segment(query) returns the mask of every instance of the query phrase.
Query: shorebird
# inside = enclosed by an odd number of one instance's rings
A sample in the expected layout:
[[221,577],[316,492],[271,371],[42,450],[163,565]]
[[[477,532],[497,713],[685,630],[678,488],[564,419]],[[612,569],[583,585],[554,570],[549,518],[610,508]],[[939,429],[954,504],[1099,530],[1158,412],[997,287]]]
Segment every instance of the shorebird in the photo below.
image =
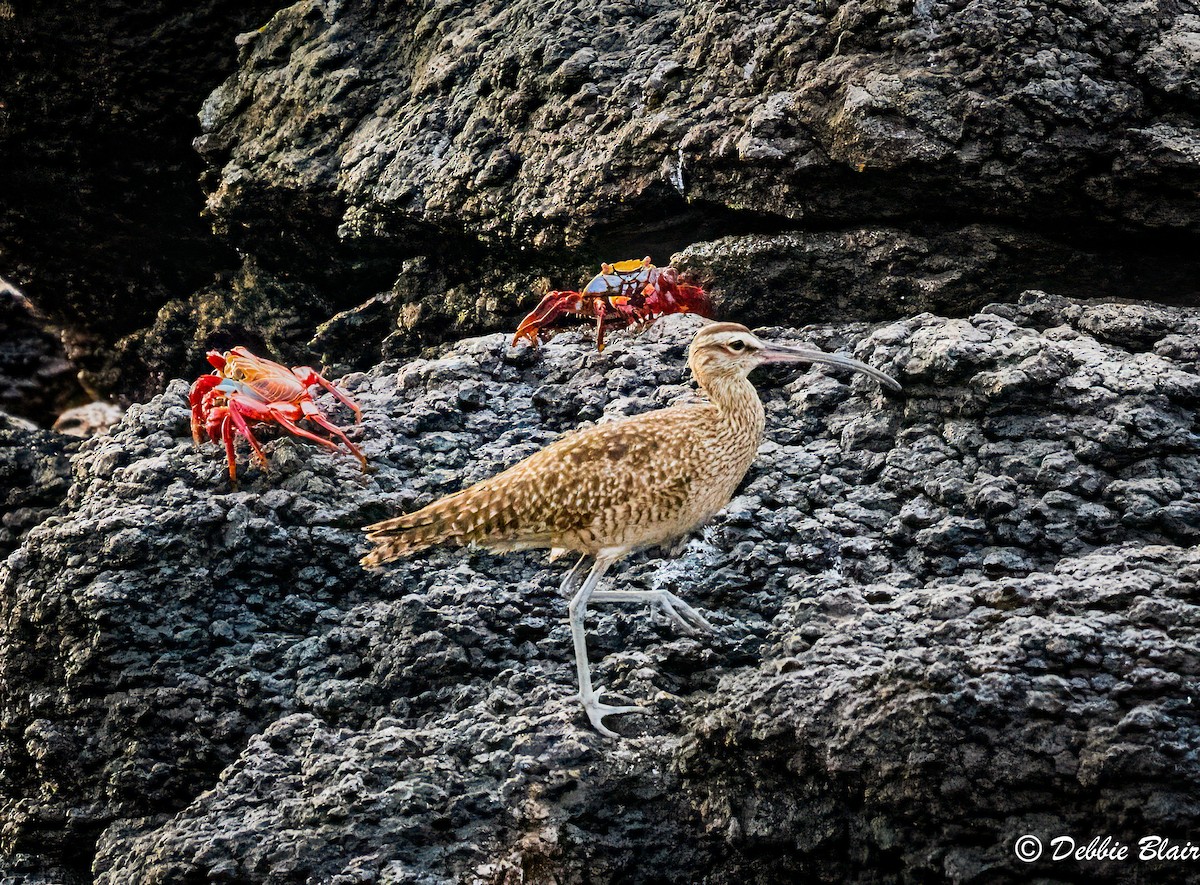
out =
[[[822,363],[865,373],[898,392],[901,386],[887,374],[856,360],[812,349],[768,343],[737,323],[714,323],[700,328],[690,345],[688,364],[708,402],[678,405],[573,431],[513,467],[414,512],[368,526],[365,530],[374,547],[361,561],[368,569],[441,543],[475,545],[497,552],[549,547],[552,559],[569,551],[582,556],[562,582],[561,594],[570,597],[569,614],[582,704],[595,730],[609,737],[619,736],[603,724],[603,716],[647,711],[638,706],[612,706],[599,701],[603,691],[591,684],[584,627],[588,602],[646,602],[656,606],[675,624],[687,633],[713,629],[704,616],[668,590],[596,590],[600,580],[613,564],[636,550],[668,544],[705,523],[727,504],[756,456],[764,431],[764,408],[747,375],[760,364],[782,362]],[[590,559],[593,563],[585,578],[583,566]]]

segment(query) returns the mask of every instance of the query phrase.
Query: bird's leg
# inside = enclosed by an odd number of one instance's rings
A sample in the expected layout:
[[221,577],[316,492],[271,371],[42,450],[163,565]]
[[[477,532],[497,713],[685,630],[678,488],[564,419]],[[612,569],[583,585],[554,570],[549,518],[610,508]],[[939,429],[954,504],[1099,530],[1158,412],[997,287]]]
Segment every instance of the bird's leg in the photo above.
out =
[[570,599],[578,588],[577,586],[583,573],[582,568],[584,564],[589,558],[587,554],[583,554],[577,562],[568,572],[560,586],[559,593],[564,597]]
[[654,604],[675,624],[687,634],[694,634],[702,630],[715,633],[715,627],[698,611],[669,591],[663,589],[644,591],[601,591],[593,594],[592,602],[649,602]]
[[607,715],[634,712],[647,713],[643,708],[636,706],[611,706],[598,702],[603,690],[593,689],[587,656],[585,630],[586,607],[600,579],[615,560],[602,558],[597,558],[585,581],[571,601],[569,607],[569,612],[579,683],[579,696],[590,721],[596,730],[608,737],[620,736],[603,725],[602,718]]

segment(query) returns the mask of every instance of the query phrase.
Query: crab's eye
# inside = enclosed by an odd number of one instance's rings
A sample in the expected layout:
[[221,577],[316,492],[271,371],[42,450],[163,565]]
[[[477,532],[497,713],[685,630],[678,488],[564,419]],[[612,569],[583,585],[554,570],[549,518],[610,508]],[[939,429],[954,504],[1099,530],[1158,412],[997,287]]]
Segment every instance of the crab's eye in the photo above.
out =
[[746,346],[745,342],[739,339],[735,339],[727,343],[728,349],[734,352],[741,352],[745,350]]

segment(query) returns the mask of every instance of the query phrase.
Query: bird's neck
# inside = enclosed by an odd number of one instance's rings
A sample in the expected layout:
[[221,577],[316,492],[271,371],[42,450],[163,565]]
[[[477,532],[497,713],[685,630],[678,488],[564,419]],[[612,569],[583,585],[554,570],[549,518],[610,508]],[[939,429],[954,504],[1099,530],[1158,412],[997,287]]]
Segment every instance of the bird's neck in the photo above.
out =
[[765,423],[764,408],[753,384],[745,376],[718,376],[702,380],[702,387],[710,400],[719,412],[723,429],[743,440],[752,451],[756,451],[763,434]]

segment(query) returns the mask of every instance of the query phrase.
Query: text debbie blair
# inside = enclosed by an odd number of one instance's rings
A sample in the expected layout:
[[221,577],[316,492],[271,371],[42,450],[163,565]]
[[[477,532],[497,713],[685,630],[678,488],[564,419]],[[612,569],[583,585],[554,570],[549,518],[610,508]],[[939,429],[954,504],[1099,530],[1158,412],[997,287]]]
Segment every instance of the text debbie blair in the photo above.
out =
[[[1131,858],[1131,847],[1110,836],[1095,837],[1083,845],[1078,845],[1075,839],[1070,836],[1063,835],[1050,839],[1051,859],[1056,861],[1071,858],[1080,861],[1125,861]],[[1138,839],[1136,858],[1141,861],[1200,861],[1200,846],[1189,841],[1181,844],[1162,836],[1152,835]]]

